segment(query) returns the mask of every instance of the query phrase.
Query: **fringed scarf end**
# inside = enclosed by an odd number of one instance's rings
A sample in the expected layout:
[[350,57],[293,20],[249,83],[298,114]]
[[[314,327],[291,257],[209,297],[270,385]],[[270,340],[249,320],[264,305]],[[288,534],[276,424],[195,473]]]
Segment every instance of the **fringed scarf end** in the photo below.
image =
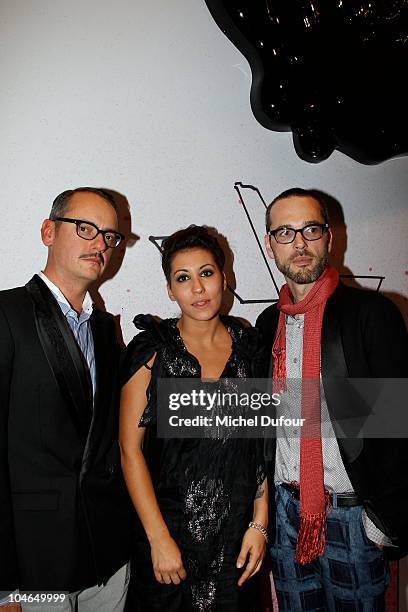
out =
[[321,512],[321,513],[310,515],[300,517],[300,525],[297,540],[295,562],[302,565],[311,562],[318,556],[323,554],[325,543],[325,522],[326,512]]

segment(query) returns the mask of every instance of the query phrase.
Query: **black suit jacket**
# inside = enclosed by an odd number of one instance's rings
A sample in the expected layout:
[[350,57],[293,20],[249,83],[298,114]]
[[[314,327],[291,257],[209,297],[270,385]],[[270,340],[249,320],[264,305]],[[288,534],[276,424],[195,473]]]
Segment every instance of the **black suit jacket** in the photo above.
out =
[[[408,336],[401,314],[391,301],[378,293],[344,286],[341,282],[327,303],[323,317],[321,352],[321,374],[330,417],[337,436],[339,424],[352,415],[363,422],[370,409],[346,382],[345,378],[408,378]],[[369,518],[400,548],[389,553],[401,556],[408,551],[408,441],[404,439],[385,439],[346,437],[338,435],[337,439],[344,465],[354,489],[361,498]],[[270,356],[276,331],[279,313],[275,304],[261,313],[255,324],[261,331]],[[266,449],[269,479],[273,483],[276,445],[275,440],[269,440]],[[272,359],[269,365],[269,375],[272,368]],[[406,397],[400,400],[406,404]]]
[[0,589],[72,591],[82,589],[105,581],[129,559],[130,503],[121,476],[117,437],[117,372],[120,353],[112,318],[108,314],[95,310],[90,318],[95,350],[96,372],[96,391],[93,408],[89,376],[81,353],[53,295],[39,277],[35,276],[25,287],[0,292],[0,540],[2,552],[0,556]]

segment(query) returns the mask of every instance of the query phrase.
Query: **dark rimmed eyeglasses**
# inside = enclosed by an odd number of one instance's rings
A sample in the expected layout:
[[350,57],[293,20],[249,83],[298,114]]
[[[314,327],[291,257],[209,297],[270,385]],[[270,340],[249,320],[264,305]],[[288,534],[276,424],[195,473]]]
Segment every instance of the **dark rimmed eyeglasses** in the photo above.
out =
[[124,240],[125,236],[119,232],[112,230],[101,230],[94,224],[90,222],[77,219],[62,217],[54,217],[53,221],[72,223],[76,225],[76,232],[79,237],[85,240],[92,240],[100,234],[102,234],[106,246],[110,248],[116,248]]
[[274,230],[270,230],[267,232],[269,236],[273,236],[278,243],[283,244],[288,244],[294,241],[297,233],[300,233],[305,240],[310,241],[318,240],[322,237],[324,232],[329,228],[329,224],[325,223],[326,224],[309,224],[299,229],[295,229],[287,227],[281,227]]

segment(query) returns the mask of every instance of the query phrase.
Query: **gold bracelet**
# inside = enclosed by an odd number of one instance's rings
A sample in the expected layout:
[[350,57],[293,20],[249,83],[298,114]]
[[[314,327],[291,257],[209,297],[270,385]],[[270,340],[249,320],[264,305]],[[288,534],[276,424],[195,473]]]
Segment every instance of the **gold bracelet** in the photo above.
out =
[[256,529],[261,532],[264,537],[266,541],[267,544],[268,542],[268,533],[266,528],[261,524],[257,522],[253,522],[251,521],[248,526],[249,528],[253,528]]

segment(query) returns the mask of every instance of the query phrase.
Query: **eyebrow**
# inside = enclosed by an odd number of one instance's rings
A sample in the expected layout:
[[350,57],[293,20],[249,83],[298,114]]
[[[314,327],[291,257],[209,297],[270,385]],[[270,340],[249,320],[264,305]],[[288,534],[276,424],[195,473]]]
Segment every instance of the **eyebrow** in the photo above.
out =
[[[188,271],[190,270],[181,268],[174,271],[173,274],[175,274],[179,272],[190,272]],[[206,266],[210,266],[215,267],[214,264],[210,263],[206,263],[206,264],[201,265],[199,269],[200,270],[206,267]]]
[[67,219],[71,219],[77,221],[85,223],[92,225],[101,231],[107,232],[118,233],[119,233],[119,230],[117,230],[110,228],[103,229],[101,228],[94,222],[86,219],[70,217],[66,217]]
[[315,219],[312,220],[304,221],[301,227],[300,228],[296,228],[291,224],[283,224],[274,229],[276,230],[283,229],[285,228],[290,229],[301,229],[307,226],[312,225],[322,225],[326,223],[323,221],[319,221]]

